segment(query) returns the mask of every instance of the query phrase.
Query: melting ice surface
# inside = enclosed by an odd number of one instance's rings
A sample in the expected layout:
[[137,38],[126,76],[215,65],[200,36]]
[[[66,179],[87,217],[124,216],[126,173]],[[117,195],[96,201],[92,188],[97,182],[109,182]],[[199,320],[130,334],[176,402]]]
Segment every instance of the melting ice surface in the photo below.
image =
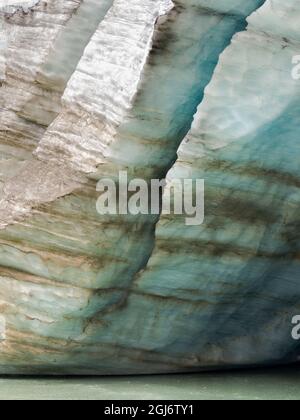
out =
[[47,83],[53,86],[64,88],[67,82],[74,71],[83,53],[84,49],[103,18],[112,4],[114,0],[84,0],[67,24],[65,29],[58,38],[53,46],[53,50],[46,62],[41,72],[39,80],[50,79]]

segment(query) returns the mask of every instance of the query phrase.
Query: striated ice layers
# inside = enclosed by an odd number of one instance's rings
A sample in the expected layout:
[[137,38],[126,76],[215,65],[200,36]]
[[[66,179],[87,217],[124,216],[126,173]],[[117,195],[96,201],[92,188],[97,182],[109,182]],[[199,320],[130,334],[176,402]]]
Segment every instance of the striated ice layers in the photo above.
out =
[[[300,345],[291,338],[292,317],[300,313],[299,258],[299,97],[300,83],[291,77],[293,56],[300,54],[299,2],[220,0],[167,0],[53,1],[31,5],[29,14],[19,10],[3,18],[7,48],[0,47],[0,69],[4,68],[3,84],[0,90],[0,227],[0,311],[5,323],[5,340],[0,341],[0,373],[30,373],[110,374],[191,371],[208,368],[290,362],[298,359]],[[206,219],[202,226],[187,227],[180,216],[99,216],[96,211],[96,181],[103,176],[117,178],[119,170],[127,170],[129,177],[158,178],[168,174],[169,186],[174,178],[204,178],[206,183]]]
[[[0,50],[0,71],[2,82],[0,100],[0,197],[3,182],[18,171],[22,167],[25,160],[30,160],[39,140],[43,134],[46,128],[43,124],[46,115],[48,120],[56,116],[57,106],[52,107],[52,103],[59,103],[61,98],[53,98],[54,94],[37,83],[37,77],[38,73],[51,50],[53,43],[80,4],[80,0],[60,0],[48,2],[48,6],[43,1],[9,1],[11,9],[3,6],[8,3],[0,0],[0,31],[1,35]],[[36,104],[29,112],[24,112],[27,104],[34,100]],[[11,6],[14,2],[16,7]]]

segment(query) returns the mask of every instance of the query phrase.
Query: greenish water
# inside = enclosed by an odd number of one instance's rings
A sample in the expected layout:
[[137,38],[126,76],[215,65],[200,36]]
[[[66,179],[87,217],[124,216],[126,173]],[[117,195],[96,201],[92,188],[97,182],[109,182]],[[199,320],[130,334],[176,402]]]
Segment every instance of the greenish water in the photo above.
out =
[[207,373],[187,375],[174,375],[127,377],[72,378],[0,378],[0,400],[83,400],[136,399],[141,400],[164,399],[221,400],[231,399],[240,400],[254,399],[259,400],[300,400],[300,367],[293,366],[289,367],[266,370],[243,371],[216,373]]

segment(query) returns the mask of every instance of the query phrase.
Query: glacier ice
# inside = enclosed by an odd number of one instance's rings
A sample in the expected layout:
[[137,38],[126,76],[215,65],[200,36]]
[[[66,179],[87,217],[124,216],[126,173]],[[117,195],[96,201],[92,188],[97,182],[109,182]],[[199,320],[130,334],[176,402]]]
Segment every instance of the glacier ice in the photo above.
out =
[[[300,346],[291,336],[293,317],[299,313],[299,177],[298,122],[300,83],[291,76],[293,56],[300,54],[299,29],[300,8],[296,1],[262,0],[125,0],[93,2],[49,0],[46,9],[38,2],[27,14],[20,10],[2,17],[7,46],[0,48],[0,70],[4,75],[0,93],[0,315],[5,318],[5,340],[0,342],[0,373],[112,374],[173,372],[296,361]],[[96,182],[103,177],[117,178],[119,170],[126,170],[131,178],[138,176],[148,180],[167,176],[169,186],[175,178],[204,178],[206,185],[206,220],[202,226],[186,226],[181,216],[100,216],[96,211]],[[94,7],[91,25],[86,27]]]

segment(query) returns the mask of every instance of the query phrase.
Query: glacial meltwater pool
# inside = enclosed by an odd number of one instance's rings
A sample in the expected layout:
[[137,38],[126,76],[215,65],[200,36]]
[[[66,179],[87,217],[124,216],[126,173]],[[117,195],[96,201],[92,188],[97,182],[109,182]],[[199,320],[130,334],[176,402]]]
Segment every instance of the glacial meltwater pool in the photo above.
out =
[[153,400],[161,399],[166,400],[225,400],[229,399],[242,400],[281,400],[300,400],[300,365],[270,369],[214,373],[206,373],[186,375],[168,375],[129,377],[63,378],[0,378],[0,400],[128,400],[132,399]]

